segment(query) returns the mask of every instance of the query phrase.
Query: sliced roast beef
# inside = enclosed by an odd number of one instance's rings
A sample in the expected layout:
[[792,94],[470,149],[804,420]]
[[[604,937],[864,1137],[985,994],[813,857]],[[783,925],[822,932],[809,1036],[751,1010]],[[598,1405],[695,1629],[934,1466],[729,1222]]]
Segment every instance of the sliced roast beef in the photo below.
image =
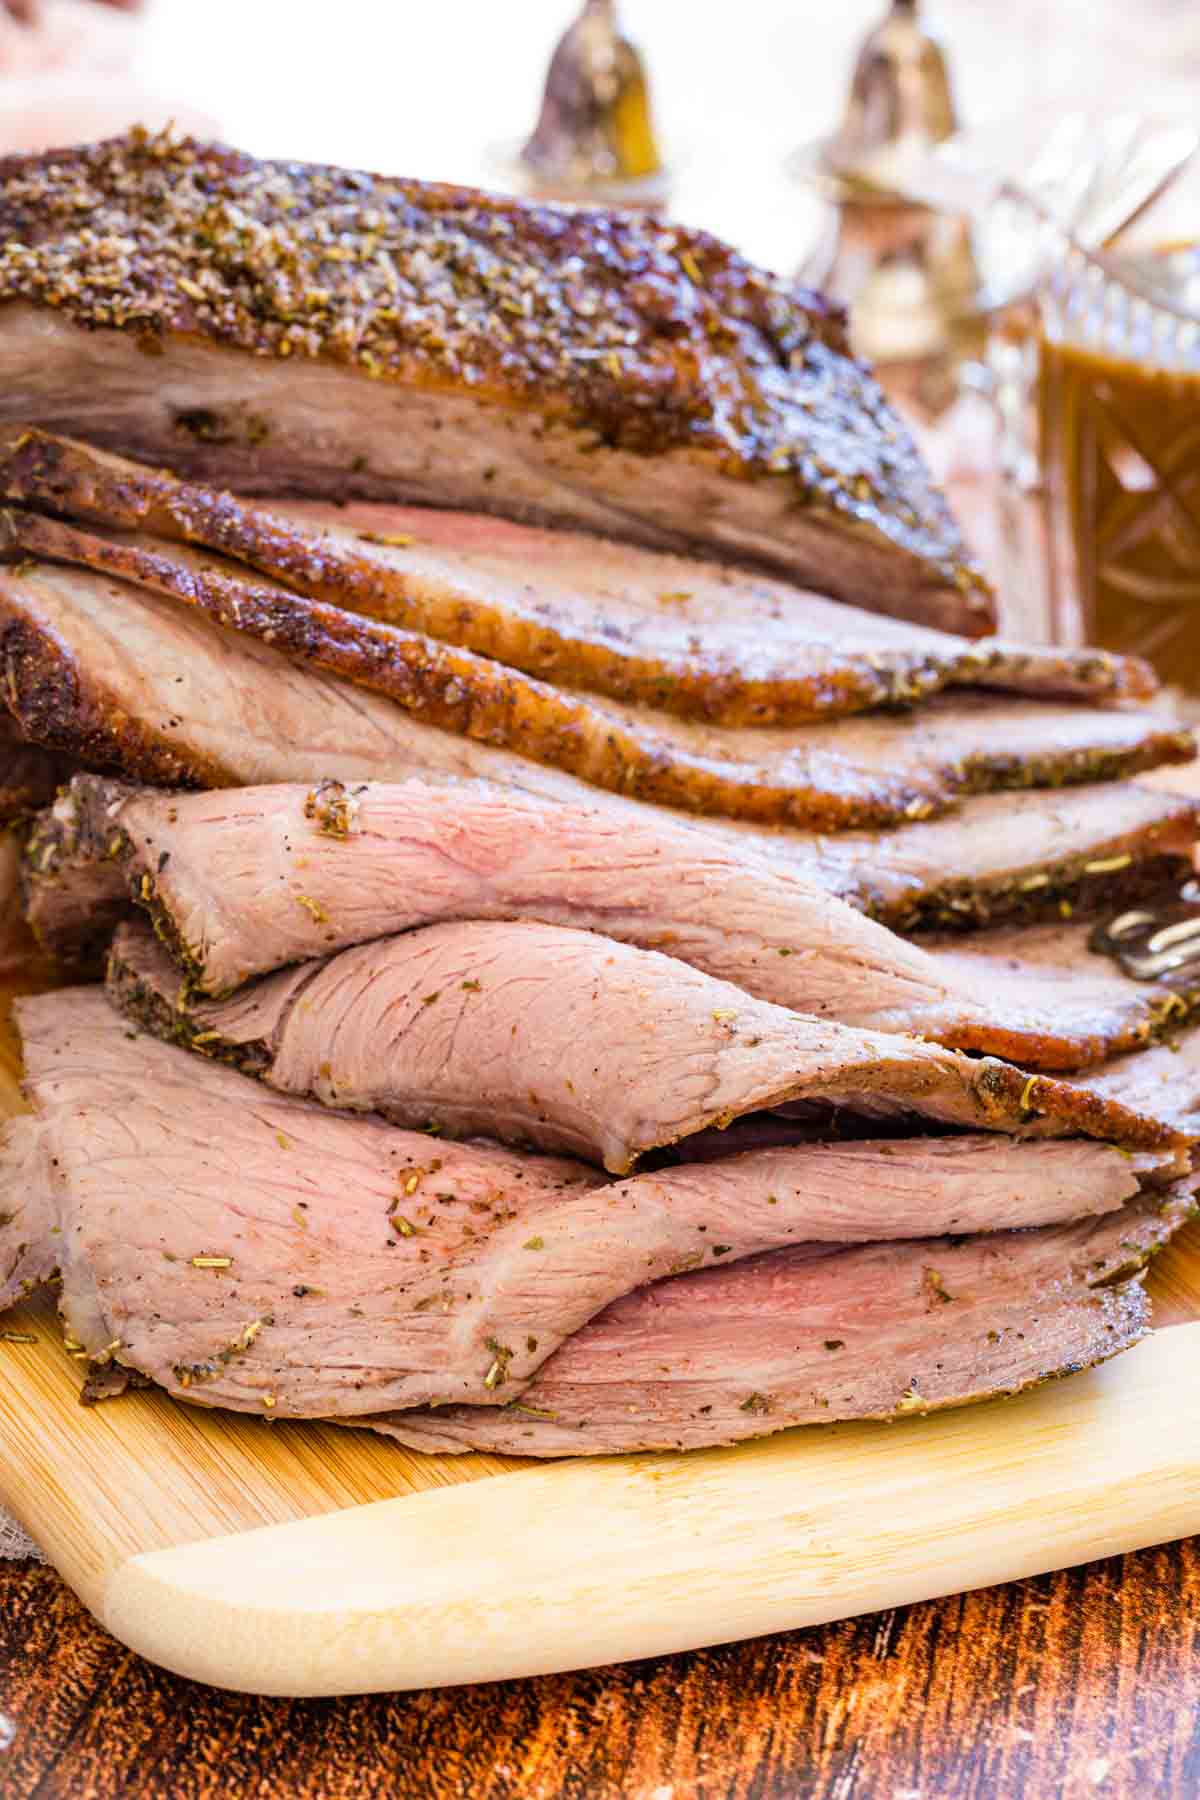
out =
[[[889,833],[848,833],[806,840],[803,866],[815,881],[900,931],[961,932],[1011,919],[1064,919],[1105,910],[1179,886],[1190,875],[1198,821],[1197,800],[1124,781],[1053,794],[1021,793],[973,798],[951,817],[924,821]],[[799,834],[755,834],[768,852],[798,863]],[[721,822],[728,841],[733,841],[729,823]]]
[[653,215],[540,206],[478,192],[295,163],[264,163],[223,147],[132,135],[103,144],[0,162],[0,411],[249,491],[418,501],[567,524],[656,545],[691,546],[764,563],[846,600],[976,636],[994,623],[990,594],[907,432],[869,372],[851,358],[839,311],[752,266],[718,240]]
[[[49,804],[54,798],[58,783],[69,778],[70,766],[61,756],[22,741],[8,715],[0,715],[0,975],[12,975],[35,958],[37,950],[24,914],[22,883],[24,841],[28,816]],[[80,883],[86,883],[86,874],[80,871]]]
[[[485,1246],[491,1248],[496,1317],[509,1318],[519,1303],[501,1292],[520,1288],[521,1242],[549,1208],[595,1185],[595,1173],[560,1159],[518,1157],[495,1146],[442,1145],[371,1119],[352,1120],[265,1093],[239,1076],[129,1032],[97,989],[77,989],[17,1003],[33,1115],[10,1124],[5,1168],[22,1177],[4,1185],[20,1198],[21,1212],[3,1225],[5,1297],[61,1267],[63,1317],[76,1340],[100,1366],[116,1359],[200,1400],[258,1406],[277,1392],[283,1412],[363,1411],[385,1392],[406,1405],[413,1395],[467,1390],[484,1401],[491,1298],[481,1293]],[[537,1366],[521,1339],[521,1357]]]
[[0,497],[114,529],[193,544],[235,559],[296,593],[415,630],[549,680],[726,726],[788,725],[813,716],[919,701],[946,687],[966,685],[1103,700],[1151,697],[1156,683],[1147,663],[1102,652],[968,640],[849,607],[760,574],[471,514],[379,506],[328,508],[276,501],[271,509],[28,427],[0,431]]
[[679,958],[764,1000],[864,1028],[918,1033],[950,1047],[980,1050],[1042,1069],[1078,1069],[1147,1039],[1187,1013],[1190,1001],[1171,988],[1131,981],[1086,949],[1086,928],[1047,927],[984,935],[983,944],[929,952],[898,938],[788,868],[754,856],[736,857],[648,814],[640,827],[603,810],[548,802],[483,783],[448,790],[427,782],[300,785],[187,794],[140,790],[96,776],[78,777],[33,832],[28,861],[29,907],[40,937],[82,967],[108,939],[131,899],[146,907],[194,988],[209,995],[227,993],[255,975],[415,927],[450,920],[524,919],[582,928]]
[[215,630],[205,620],[148,594],[59,570],[17,570],[0,574],[0,646],[6,682],[5,701],[29,739],[150,781],[201,786],[232,785],[258,771],[261,779],[304,778],[305,767],[332,765],[347,780],[392,773],[407,765],[409,736],[446,749],[447,769],[455,770],[454,735],[424,728],[391,702],[314,671],[304,671],[265,646]]
[[[128,1030],[95,989],[77,989],[18,1003],[33,1116],[10,1123],[4,1169],[21,1211],[0,1223],[5,1299],[61,1266],[64,1319],[94,1368],[136,1369],[184,1398],[281,1415],[361,1417],[384,1408],[458,1399],[495,1407],[518,1395],[560,1343],[621,1294],[680,1269],[716,1266],[794,1242],[810,1257],[817,1246],[999,1225],[1037,1225],[1105,1211],[1124,1238],[1132,1196],[1169,1178],[1170,1155],[1129,1155],[1101,1144],[973,1137],[809,1146],[602,1184],[579,1165],[429,1138],[265,1093],[234,1073]],[[1064,1237],[1062,1263],[1073,1265],[1079,1233]],[[1022,1233],[990,1244],[1038,1242],[1045,1233]],[[1105,1254],[1112,1234],[1088,1242]]]
[[[957,817],[883,834],[818,837],[756,830],[727,821],[704,821],[603,794],[497,752],[484,764],[497,780],[483,783],[426,770],[419,779],[442,793],[448,822],[465,793],[484,791],[601,812],[636,837],[648,831],[688,832],[697,861],[782,870],[868,914],[909,930],[936,924],[942,937],[1016,915],[1037,917],[1048,908],[1059,922],[1144,898],[1160,899],[1187,880],[1197,828],[1196,801],[1129,783],[1053,795],[1029,794],[968,800]],[[29,911],[40,936],[55,954],[77,962],[92,908],[107,898],[120,914],[127,882],[121,859],[101,865],[106,841],[93,839],[87,827],[93,813],[66,795],[36,821]],[[101,920],[101,940],[105,945],[114,920]],[[947,879],[948,862],[960,872]]]
[[[19,856],[20,906],[36,944],[71,973],[90,978],[102,972],[112,935],[118,924],[134,910],[124,870],[122,835],[109,829],[102,808],[81,809],[77,796],[82,792],[119,792],[122,786],[102,777],[77,777],[57,795],[54,804],[34,820]],[[91,827],[97,827],[106,834],[98,837]]]
[[643,826],[653,817],[702,833],[740,856],[750,851],[792,864],[821,886],[878,915],[909,924],[997,916],[1103,896],[1121,899],[1173,877],[1184,867],[1195,835],[1196,800],[1130,786],[971,799],[950,819],[914,824],[894,833],[821,836],[718,819],[697,820],[579,782],[567,774],[464,736],[431,727],[381,697],[293,664],[265,645],[215,629],[196,613],[144,592],[59,570],[0,577],[0,645],[7,701],[27,735],[92,765],[158,784],[221,787],[285,781],[393,779],[415,771],[438,780],[482,777],[531,794],[581,803]]
[[0,719],[0,826],[22,818],[50,804],[60,783],[68,778],[71,769],[66,760],[38,746],[22,742],[6,719]]
[[1053,925],[1044,923],[922,941],[949,983],[959,978],[972,992],[1001,997],[1018,1012],[1023,1005],[1066,1038],[1089,1029],[1095,1034],[1096,1060],[1139,1047],[1187,1022],[1200,998],[1200,973],[1165,974],[1159,982],[1133,979],[1093,947],[1090,926]]
[[1200,1032],[1194,1028],[1184,1031],[1176,1040],[1150,1049],[1140,1056],[1122,1056],[1095,1072],[1095,1086],[1102,1094],[1139,1109],[1144,1106],[1156,1116],[1190,1135],[1200,1132]]
[[236,1064],[285,1093],[314,1096],[332,1106],[377,1110],[403,1124],[462,1134],[476,1132],[587,1157],[620,1174],[646,1152],[753,1113],[787,1107],[823,1120],[840,1110],[866,1119],[925,1119],[976,1129],[1054,1135],[1081,1132],[1133,1146],[1160,1147],[1176,1139],[1155,1121],[1096,1101],[1088,1091],[990,1059],[977,1061],[914,1038],[859,1031],[775,1007],[673,959],[584,932],[528,923],[440,924],[261,978],[225,1001],[190,1002],[177,969],[147,925],[119,926],[110,960],[109,993],[130,1018],[159,1034]]
[[1109,1358],[1144,1336],[1149,1308],[1135,1272],[1193,1210],[1186,1183],[1169,1203],[1137,1203],[1104,1219],[1037,1231],[836,1250],[807,1245],[641,1288],[611,1306],[562,1346],[515,1402],[500,1409],[458,1406],[368,1421],[410,1447],[442,1452],[481,1449],[546,1456],[720,1445],[798,1425],[864,1417],[895,1418],[1011,1392]]
[[[3,1199],[0,1203],[0,1310],[29,1294],[53,1276],[59,1264],[62,1247],[54,1180],[55,1174],[45,1134],[26,1115],[7,1118],[0,1130],[0,1167],[3,1173]],[[91,1016],[98,1016],[98,1000],[91,998]]]
[[1105,779],[1196,755],[1193,735],[1153,713],[1001,698],[982,706],[978,695],[937,696],[910,716],[874,716],[781,729],[723,729],[561,688],[419,634],[296,595],[192,549],[148,539],[113,538],[30,513],[3,515],[8,554],[24,558],[24,594],[55,572],[52,564],[28,560],[27,553],[81,566],[66,578],[104,593],[106,575],[198,608],[220,625],[271,644],[291,658],[386,696],[429,726],[507,747],[600,787],[697,812],[831,829],[890,824],[943,811],[959,793]]
[[[52,801],[59,779],[68,773],[64,760],[40,748],[23,743],[8,717],[0,717],[0,975],[12,974],[37,953],[24,913],[22,890],[23,848],[26,816]],[[88,877],[81,871],[81,882]]]

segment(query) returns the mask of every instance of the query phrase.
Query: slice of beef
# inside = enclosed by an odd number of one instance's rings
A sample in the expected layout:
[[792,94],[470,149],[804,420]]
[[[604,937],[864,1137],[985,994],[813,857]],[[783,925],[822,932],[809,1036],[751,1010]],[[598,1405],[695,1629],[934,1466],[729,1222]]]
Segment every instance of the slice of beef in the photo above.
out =
[[1191,1027],[1172,1042],[1159,1045],[1138,1056],[1122,1056],[1095,1072],[1095,1085],[1099,1092],[1136,1108],[1147,1107],[1153,1114],[1190,1135],[1200,1132],[1200,1031]]
[[355,1418],[383,1408],[456,1398],[496,1407],[520,1392],[558,1345],[619,1296],[682,1268],[713,1266],[791,1243],[812,1246],[998,1225],[1028,1226],[1117,1210],[1140,1190],[1169,1179],[1170,1155],[1129,1155],[1098,1143],[961,1138],[810,1146],[603,1184],[577,1165],[474,1145],[441,1144],[368,1118],[352,1120],[265,1092],[230,1071],[129,1031],[95,989],[77,989],[18,1003],[33,1116],[12,1122],[3,1158],[22,1212],[0,1225],[0,1259],[17,1261],[2,1299],[61,1264],[63,1315],[94,1370],[134,1369],[188,1399],[284,1415]]
[[1041,923],[921,941],[949,984],[957,980],[981,995],[1002,995],[1015,1011],[1026,1007],[1069,1040],[1073,1033],[1093,1032],[1097,1061],[1144,1045],[1165,1032],[1174,1032],[1190,1018],[1200,997],[1200,973],[1166,974],[1160,982],[1136,979],[1124,973],[1116,963],[1092,947],[1092,927]]
[[22,879],[27,818],[53,800],[58,781],[66,778],[70,768],[63,758],[22,741],[8,717],[0,714],[0,975],[11,976],[32,960],[38,952],[24,914]]
[[0,1310],[37,1289],[54,1275],[60,1259],[57,1204],[54,1189],[53,1152],[40,1121],[23,1114],[7,1118],[0,1130],[0,1166],[4,1176],[0,1210]]
[[[9,717],[0,713],[0,975],[11,976],[34,960],[38,952],[24,913],[23,884],[24,849],[29,817],[52,802],[59,783],[69,778],[71,766],[63,757],[23,741]],[[86,883],[87,876],[81,872],[81,882]]]
[[1152,1119],[1097,1102],[1088,1091],[990,1059],[977,1061],[918,1039],[863,1031],[783,1010],[656,952],[640,950],[589,933],[528,923],[440,924],[259,979],[226,1001],[190,1002],[176,968],[148,925],[119,926],[109,963],[109,992],[129,1017],[160,1035],[237,1064],[283,1092],[316,1097],[331,1106],[379,1111],[403,1124],[462,1134],[476,1132],[584,1156],[622,1174],[643,1154],[752,1113],[799,1106],[805,1120],[843,1110],[856,1118],[936,1121],[976,1129],[1057,1135],[1079,1132],[1139,1147],[1167,1146],[1178,1139]]
[[10,715],[0,712],[0,825],[25,818],[52,803],[58,786],[69,779],[73,766],[68,760],[24,739]]
[[268,508],[28,427],[0,430],[0,496],[28,507],[220,552],[296,593],[415,630],[549,680],[725,726],[788,725],[809,717],[921,700],[946,687],[968,685],[1104,701],[1151,698],[1157,683],[1147,663],[1102,652],[969,640],[862,611],[755,573],[473,514],[365,505],[334,508],[276,501]]
[[223,147],[133,134],[107,143],[0,162],[0,411],[241,489],[461,506],[754,560],[862,605],[977,636],[994,624],[991,594],[911,440],[869,371],[851,358],[840,311],[753,266],[714,238],[649,214],[540,206],[468,190],[293,163],[265,163]]
[[985,1051],[1041,1069],[1077,1069],[1140,1043],[1186,1014],[1193,999],[1169,987],[1131,981],[1086,949],[1087,928],[1029,928],[930,952],[902,940],[786,867],[752,855],[735,856],[649,814],[638,826],[599,809],[552,803],[483,783],[448,791],[428,782],[299,785],[173,795],[87,776],[78,777],[34,831],[29,854],[29,909],[41,939],[83,967],[134,900],[145,907],[195,990],[217,996],[275,968],[442,921],[522,919],[585,929],[676,957],[763,1000],[864,1028],[915,1033],[952,1047]]
[[[964,803],[957,813],[885,833],[848,833],[807,840],[804,867],[818,883],[901,932],[964,932],[1010,920],[1059,920],[1102,912],[1177,888],[1190,876],[1199,820],[1196,800],[1128,782],[1050,794],[1030,793],[979,796]],[[768,853],[797,862],[798,834],[755,834]],[[721,826],[729,842],[734,828]]]
[[21,819],[46,806],[53,800],[58,784],[69,777],[70,767],[66,760],[37,746],[23,743],[6,735],[0,742],[0,826]]
[[641,1288],[615,1303],[560,1348],[515,1402],[500,1409],[459,1406],[368,1421],[410,1447],[442,1452],[480,1449],[546,1456],[696,1447],[734,1442],[796,1425],[852,1418],[898,1418],[1015,1391],[1107,1359],[1145,1335],[1149,1307],[1135,1273],[1194,1209],[1188,1183],[1169,1202],[1140,1202],[1101,1220],[1035,1231],[833,1250],[807,1245]]
[[[114,929],[133,909],[125,868],[126,838],[108,821],[106,806],[81,807],[78,796],[83,793],[98,795],[139,792],[104,777],[78,776],[60,791],[53,804],[35,819],[26,837],[19,861],[21,909],[37,945],[65,969],[89,977],[102,972]],[[140,891],[140,872],[134,881]]]
[[[935,697],[911,715],[861,717],[780,729],[723,729],[557,687],[416,633],[294,594],[185,546],[103,535],[31,513],[4,514],[8,552],[80,565],[69,579],[104,588],[98,572],[197,608],[220,625],[269,643],[297,661],[384,695],[431,726],[509,748],[604,788],[696,812],[833,829],[891,824],[945,810],[959,793],[1105,779],[1195,756],[1194,736],[1152,712],[1088,708],[1033,699],[983,701],[977,693]],[[25,592],[53,568],[38,561],[25,565]]]
[[[61,1267],[63,1313],[71,1334],[99,1367],[118,1360],[197,1400],[263,1408],[265,1395],[278,1395],[280,1410],[304,1415],[368,1409],[386,1394],[399,1404],[451,1390],[487,1401],[490,1323],[522,1311],[520,1268],[537,1260],[519,1247],[548,1212],[596,1183],[595,1173],[561,1159],[519,1157],[494,1145],[444,1145],[373,1119],[350,1119],[266,1093],[236,1074],[131,1033],[97,989],[76,989],[17,1002],[33,1116],[12,1122],[5,1154],[5,1191],[19,1195],[22,1212],[3,1226],[3,1297]],[[572,1321],[570,1292],[556,1310],[546,1305],[547,1348],[554,1341],[553,1310]],[[523,1336],[518,1349],[526,1367],[538,1365]]]
[[823,836],[720,819],[697,820],[583,783],[561,771],[425,723],[385,699],[312,670],[300,670],[268,646],[215,629],[202,616],[147,593],[62,571],[0,577],[0,651],[7,699],[28,737],[67,751],[81,761],[151,783],[216,788],[287,781],[394,779],[414,771],[442,782],[479,777],[532,794],[580,803],[642,826],[653,817],[690,830],[740,856],[750,851],[794,866],[817,884],[878,915],[906,923],[965,920],[1130,895],[1177,876],[1195,838],[1196,799],[1129,786],[969,799],[951,819],[914,824],[894,833]]
[[428,731],[391,702],[316,671],[303,671],[268,647],[216,630],[201,617],[120,584],[48,569],[8,571],[0,573],[0,646],[9,708],[29,740],[70,752],[87,762],[157,783],[221,787],[257,777],[304,779],[308,767],[328,767],[346,779],[400,772],[407,764],[406,742],[410,735],[444,742],[453,769],[453,734]]

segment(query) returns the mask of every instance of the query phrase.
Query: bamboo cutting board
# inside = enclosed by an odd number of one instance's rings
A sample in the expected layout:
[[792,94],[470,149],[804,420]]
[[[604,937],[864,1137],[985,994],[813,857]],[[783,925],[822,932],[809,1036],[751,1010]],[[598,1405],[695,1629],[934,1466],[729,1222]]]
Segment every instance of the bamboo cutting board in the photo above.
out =
[[[723,1451],[540,1464],[495,1457],[418,1456],[364,1433],[208,1412],[141,1391],[87,1410],[78,1404],[80,1380],[45,1301],[0,1319],[0,1496],[99,1620],[130,1648],[193,1679],[265,1694],[329,1695],[515,1677],[679,1650],[814,1623],[1029,1575],[1200,1531],[1200,1226],[1192,1226],[1161,1258],[1151,1281],[1163,1330],[1114,1363],[1022,1398],[894,1424],[813,1427]],[[18,1108],[16,1043],[9,1028],[0,1042],[0,1113]]]

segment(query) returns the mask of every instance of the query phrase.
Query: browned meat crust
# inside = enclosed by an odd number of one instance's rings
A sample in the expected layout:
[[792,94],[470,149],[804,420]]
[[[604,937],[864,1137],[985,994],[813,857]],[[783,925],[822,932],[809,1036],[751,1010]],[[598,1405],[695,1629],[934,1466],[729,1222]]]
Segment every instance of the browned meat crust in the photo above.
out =
[[926,933],[965,933],[1012,921],[1041,924],[1058,920],[1093,919],[1132,905],[1171,899],[1193,872],[1192,842],[1178,841],[1177,848],[1155,852],[1154,841],[1159,834],[1152,831],[1143,838],[1125,840],[1119,854],[1110,858],[1098,853],[1065,857],[1038,871],[1047,877],[1036,889],[1023,889],[1021,879],[980,880],[976,886],[969,879],[953,878],[913,897],[912,904],[882,905],[868,899],[864,910],[899,931],[920,938]]
[[[21,306],[55,310],[80,362],[77,383],[26,357],[4,403],[38,423],[78,428],[96,413],[87,368],[140,372],[126,349],[158,350],[164,368],[202,347],[209,354],[174,416],[97,417],[87,436],[208,471],[223,465],[237,485],[389,499],[417,496],[436,454],[427,417],[397,458],[351,454],[349,436],[303,430],[306,396],[340,387],[344,419],[372,412],[383,389],[395,421],[404,402],[434,395],[447,414],[520,439],[523,455],[474,466],[468,502],[495,511],[538,511],[558,522],[595,522],[647,541],[703,541],[730,553],[755,554],[846,598],[976,635],[993,625],[991,596],[906,431],[868,370],[849,356],[841,314],[819,298],[758,270],[716,239],[651,215],[541,206],[467,190],[311,165],[264,162],[224,147],[134,133],[105,143],[0,161],[0,299],[11,303],[10,337],[22,336]],[[251,401],[239,368],[258,362]],[[698,481],[720,504],[697,506]]]
[[18,608],[7,609],[0,596],[0,661],[12,718],[34,743],[68,753],[82,762],[101,768],[116,766],[137,779],[164,786],[226,785],[229,779],[216,761],[203,762],[191,751],[176,755],[166,735],[114,706],[110,695],[72,655],[69,647]]
[[[1196,756],[1195,738],[1154,714],[1052,706],[1045,702],[938,698],[909,718],[857,720],[777,732],[725,732],[561,689],[409,631],[297,595],[187,547],[105,534],[14,509],[2,515],[5,552],[35,585],[38,563],[27,569],[20,558],[45,558],[106,574],[198,609],[217,624],[268,643],[293,659],[385,695],[430,726],[515,750],[600,787],[693,812],[831,830],[896,823],[945,809],[958,793],[1103,780]],[[28,736],[46,739],[26,718],[19,681],[9,681],[9,704]],[[10,615],[21,585],[11,579],[0,582],[0,613]]]
[[727,726],[784,725],[816,716],[921,700],[944,688],[972,683],[1003,690],[1115,701],[1150,698],[1157,686],[1151,668],[1139,658],[960,637],[881,619],[762,576],[561,532],[550,533],[474,515],[360,506],[341,516],[278,501],[268,508],[29,427],[0,430],[0,496],[27,507],[221,552],[299,594],[421,632],[543,678]]

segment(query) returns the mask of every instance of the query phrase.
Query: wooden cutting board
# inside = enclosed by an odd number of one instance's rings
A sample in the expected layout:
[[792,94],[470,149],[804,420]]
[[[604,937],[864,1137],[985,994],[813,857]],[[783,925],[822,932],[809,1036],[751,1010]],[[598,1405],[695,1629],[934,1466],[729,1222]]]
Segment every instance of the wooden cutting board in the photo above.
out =
[[[1200,1531],[1200,1226],[1190,1227],[1158,1261],[1150,1283],[1163,1329],[1114,1363],[1017,1399],[895,1424],[815,1426],[724,1451],[538,1464],[491,1456],[418,1456],[364,1433],[207,1412],[143,1391],[88,1409],[77,1404],[81,1381],[45,1301],[0,1317],[0,1502],[20,1519],[99,1620],[132,1649],[193,1679],[265,1694],[329,1695],[484,1680],[589,1666],[801,1626],[1025,1576]],[[19,1109],[17,1044],[7,1024],[0,1040],[0,1115]]]

